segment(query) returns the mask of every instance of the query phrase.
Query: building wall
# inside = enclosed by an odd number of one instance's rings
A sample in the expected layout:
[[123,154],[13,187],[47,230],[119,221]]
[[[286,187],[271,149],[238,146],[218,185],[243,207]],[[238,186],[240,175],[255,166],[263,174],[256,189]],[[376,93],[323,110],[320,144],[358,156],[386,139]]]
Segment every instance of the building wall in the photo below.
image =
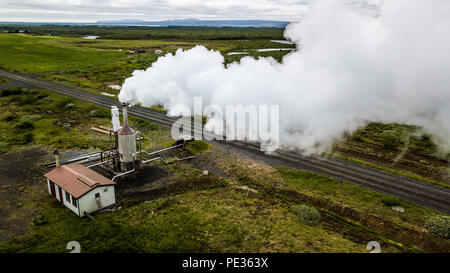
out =
[[77,200],[79,201],[80,217],[84,216],[84,213],[91,213],[95,211],[99,210],[95,197],[96,193],[100,193],[101,208],[107,207],[115,204],[115,195],[114,186],[107,186],[99,187],[95,188]]
[[[61,188],[63,197],[63,204],[72,211],[78,215],[79,212],[78,207],[75,207],[72,203],[70,199],[68,201],[66,198],[66,192],[65,190]],[[55,186],[56,199],[61,202],[59,193],[59,189],[60,187],[56,184],[54,184]],[[48,188],[49,194],[51,194],[50,184],[50,180],[48,179],[47,178]],[[79,200],[77,200],[77,206],[80,206],[79,205]]]

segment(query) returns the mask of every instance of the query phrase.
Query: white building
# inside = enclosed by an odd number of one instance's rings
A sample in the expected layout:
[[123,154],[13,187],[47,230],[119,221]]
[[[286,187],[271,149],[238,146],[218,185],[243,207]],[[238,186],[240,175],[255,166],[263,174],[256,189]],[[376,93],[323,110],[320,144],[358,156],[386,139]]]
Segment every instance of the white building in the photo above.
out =
[[47,179],[49,193],[71,210],[79,216],[81,217],[101,209],[115,204],[115,193],[114,188],[115,182],[80,164],[61,165],[44,175]]

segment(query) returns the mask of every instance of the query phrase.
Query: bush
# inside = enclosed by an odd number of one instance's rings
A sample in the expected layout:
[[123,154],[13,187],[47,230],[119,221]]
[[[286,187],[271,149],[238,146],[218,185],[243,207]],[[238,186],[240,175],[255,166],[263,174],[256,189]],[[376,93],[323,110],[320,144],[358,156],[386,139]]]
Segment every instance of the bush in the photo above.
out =
[[54,99],[50,96],[47,96],[42,99],[42,100],[46,102],[50,102],[49,103],[53,102]]
[[14,143],[12,144],[23,145],[30,143],[34,141],[34,136],[32,132],[27,132],[20,134],[16,134],[14,138],[14,139],[10,140]]
[[381,201],[385,206],[390,207],[399,206],[403,206],[403,202],[399,198],[391,197],[386,197],[381,200]]
[[73,103],[67,103],[64,107],[68,109],[72,109],[76,107],[77,106]]
[[25,115],[20,118],[20,122],[32,122],[42,119],[42,117],[38,115]]
[[21,94],[23,92],[21,88],[8,88],[10,89],[5,89],[0,91],[0,96],[3,97],[8,96]]
[[17,130],[22,130],[33,129],[34,127],[33,123],[29,121],[22,121],[24,122],[20,122],[13,127]]
[[200,140],[193,140],[195,141],[190,141],[186,144],[185,148],[194,155],[197,155],[209,149],[210,145],[210,144],[204,141]]
[[31,105],[36,104],[37,100],[35,97],[24,94],[25,95],[15,96],[9,99],[9,102],[14,102],[18,104],[16,105],[22,106],[27,105]]
[[14,114],[10,113],[8,115],[7,113],[3,119],[4,121],[9,122],[10,122],[16,119],[18,116]]
[[32,132],[28,132],[24,134],[24,142],[26,143],[30,143],[34,141],[34,136]]
[[38,100],[40,100],[46,98],[48,95],[44,93],[41,93],[37,95],[34,97]]
[[380,136],[380,139],[383,145],[384,146],[388,148],[393,148],[400,144],[401,142],[401,140],[398,132],[390,130],[386,130],[382,132]]
[[89,112],[90,117],[101,117],[105,118],[109,116],[109,114],[107,110],[101,109],[94,109]]
[[69,98],[65,97],[67,98],[63,98],[61,99],[55,100],[56,104],[56,107],[59,108],[64,108],[66,105],[71,104],[75,104],[74,99],[70,98]]
[[426,226],[427,230],[441,237],[446,238],[450,238],[450,216],[438,215],[440,216],[436,216],[428,218],[425,223],[425,228]]
[[33,220],[33,225],[38,226],[44,225],[48,223],[48,221],[46,217],[45,216],[45,215],[40,214],[34,219]]
[[291,207],[291,210],[299,217],[301,222],[310,225],[317,225],[320,221],[321,217],[320,213],[316,208],[305,205],[297,205],[299,206],[295,206]]
[[64,129],[69,130],[71,130],[71,126],[70,123],[65,123],[62,125]]

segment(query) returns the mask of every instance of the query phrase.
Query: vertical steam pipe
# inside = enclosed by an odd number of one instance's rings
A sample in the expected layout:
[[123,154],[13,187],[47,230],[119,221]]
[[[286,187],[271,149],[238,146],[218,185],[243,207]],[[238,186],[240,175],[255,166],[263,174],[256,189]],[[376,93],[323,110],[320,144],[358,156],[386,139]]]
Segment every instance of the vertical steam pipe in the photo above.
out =
[[123,117],[124,127],[128,125],[128,121],[127,108],[127,104],[125,103],[120,104],[122,105],[122,113]]
[[57,168],[59,168],[61,166],[60,155],[58,150],[54,150],[55,161],[56,167]]

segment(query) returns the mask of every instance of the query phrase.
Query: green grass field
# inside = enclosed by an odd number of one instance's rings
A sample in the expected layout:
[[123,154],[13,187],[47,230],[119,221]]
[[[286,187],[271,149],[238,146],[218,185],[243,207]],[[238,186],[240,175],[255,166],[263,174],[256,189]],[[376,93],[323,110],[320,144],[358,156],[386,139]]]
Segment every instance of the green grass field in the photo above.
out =
[[230,27],[156,27],[120,26],[113,27],[89,26],[55,26],[49,25],[43,26],[21,25],[0,25],[0,31],[14,32],[20,30],[28,32],[29,34],[46,36],[52,33],[56,33],[60,36],[65,37],[74,37],[78,38],[89,35],[94,35],[106,39],[144,40],[180,40],[184,41],[195,40],[224,40],[265,39],[283,39],[283,35],[284,29],[278,28],[254,28],[240,27],[236,28]]
[[[329,178],[324,176],[296,170],[286,169],[278,169],[281,175],[289,185],[305,194],[318,198],[322,198],[330,201],[336,204],[345,204],[360,211],[370,211],[371,214],[377,215],[385,219],[390,219],[394,222],[401,224],[408,223],[423,226],[426,218],[437,214],[437,212],[394,197],[390,197],[355,185],[334,179]],[[405,212],[401,214],[392,210],[392,206],[400,206],[405,208]]]
[[39,223],[31,226],[32,234],[0,245],[0,252],[67,252],[66,247],[67,242],[75,240],[81,244],[83,252],[283,252],[365,252],[365,246],[346,239],[340,234],[329,230],[321,226],[310,226],[300,223],[294,214],[284,207],[271,207],[269,203],[250,197],[246,198],[245,193],[230,189],[223,189],[220,195],[216,188],[211,190],[193,191],[161,200],[138,205],[113,214],[96,215],[97,222],[87,218],[79,219],[52,200],[43,203]]
[[60,38],[42,37],[32,37],[20,34],[6,34],[2,33],[0,36],[0,68],[7,70],[25,73],[38,73],[61,70],[74,67],[87,65],[96,62],[104,62],[125,57],[125,53],[111,50],[92,48],[86,48],[78,47],[68,44],[63,44],[59,42]]
[[[0,91],[0,106],[2,110],[0,114],[0,152],[5,152],[32,145],[44,145],[54,149],[105,149],[109,148],[108,138],[104,136],[89,130],[90,127],[101,125],[110,127],[110,112],[106,109],[52,93],[47,91],[17,88],[15,89],[8,89]],[[131,123],[145,135],[150,131],[156,135],[162,128],[143,120],[130,117]],[[148,140],[142,144],[146,149]]]

